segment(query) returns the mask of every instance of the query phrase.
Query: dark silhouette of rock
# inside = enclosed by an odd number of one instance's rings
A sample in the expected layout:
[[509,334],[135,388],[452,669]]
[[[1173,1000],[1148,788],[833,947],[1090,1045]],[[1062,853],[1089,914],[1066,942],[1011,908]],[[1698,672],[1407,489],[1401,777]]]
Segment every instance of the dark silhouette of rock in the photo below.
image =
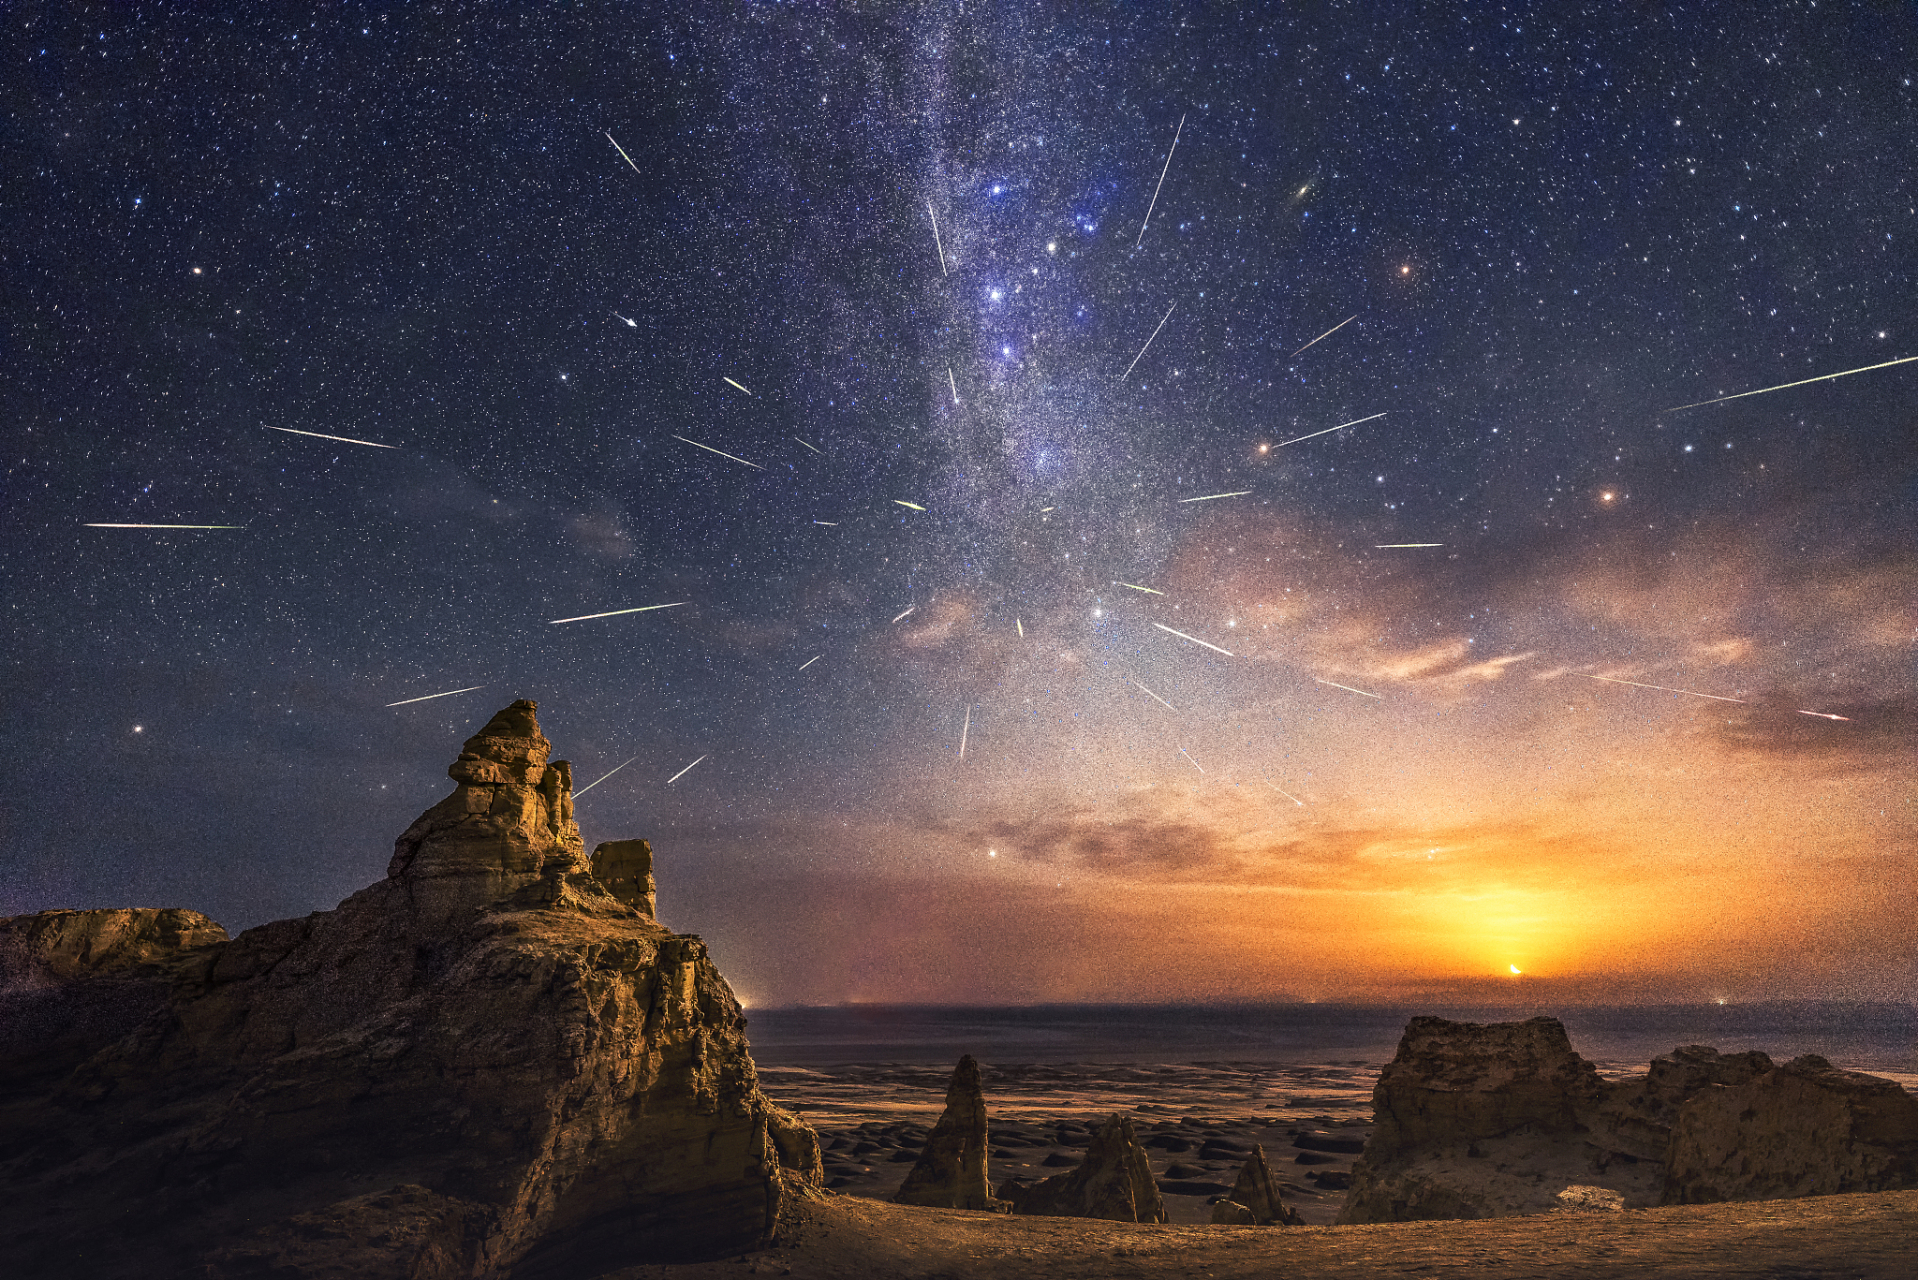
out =
[[1303,1220],[1295,1210],[1282,1202],[1278,1185],[1270,1170],[1262,1146],[1255,1145],[1245,1161],[1231,1190],[1215,1207],[1211,1220],[1214,1225],[1303,1225]]
[[932,1207],[986,1210],[1003,1208],[1002,1203],[990,1195],[987,1178],[987,1123],[980,1068],[974,1058],[967,1054],[960,1059],[949,1082],[945,1110],[929,1136],[923,1150],[894,1198],[897,1203]]
[[1163,1201],[1143,1149],[1139,1144],[1130,1118],[1115,1113],[1102,1124],[1078,1167],[1021,1189],[1007,1187],[1014,1214],[1094,1218],[1118,1221],[1160,1223],[1167,1220]]
[[1781,1199],[1848,1192],[1883,1191],[1918,1187],[1918,1100],[1892,1080],[1835,1068],[1821,1056],[1806,1055],[1741,1083],[1709,1087],[1693,1094],[1679,1107],[1670,1142],[1662,1204],[1699,1204],[1735,1200]]
[[[514,702],[470,740],[448,773],[459,785],[398,838],[387,877],[327,911],[258,927],[222,943],[210,922],[182,915],[125,929],[38,917],[6,922],[6,938],[94,937],[85,947],[55,942],[40,976],[122,962],[149,996],[146,1017],[29,1092],[9,1092],[0,1108],[0,1275],[181,1276],[448,1280],[510,1274],[517,1280],[593,1275],[619,1266],[750,1248],[765,1241],[787,1196],[809,1194],[822,1180],[816,1136],[760,1093],[738,1005],[697,937],[674,934],[595,882],[572,817],[569,766],[549,761],[532,702]],[[56,997],[103,978],[65,977]]]

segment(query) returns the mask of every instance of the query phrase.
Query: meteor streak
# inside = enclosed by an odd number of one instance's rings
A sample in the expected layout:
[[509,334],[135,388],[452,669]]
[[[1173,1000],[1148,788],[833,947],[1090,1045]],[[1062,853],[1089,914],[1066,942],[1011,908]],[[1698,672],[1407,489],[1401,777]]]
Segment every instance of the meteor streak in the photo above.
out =
[[908,616],[916,610],[916,605],[912,605],[905,610],[890,621],[894,624]]
[[230,529],[245,528],[242,526],[183,524],[133,523],[86,523],[83,527],[118,528],[176,529]]
[[749,389],[745,388],[743,385],[727,376],[722,376],[722,380],[732,385],[749,396],[753,396]]
[[964,760],[969,732],[970,713],[971,707],[967,704],[965,719],[962,729],[962,738],[959,750],[959,759]]
[[1138,591],[1153,594],[1164,595],[1165,593],[1161,591],[1146,587],[1124,582],[1120,582],[1116,585],[1120,585]]
[[895,499],[894,501],[897,505],[901,505],[917,511],[924,511],[928,510],[924,506],[904,500],[899,500]]
[[933,206],[929,201],[928,206],[929,219],[931,219],[936,248],[938,252],[942,268],[942,275],[950,275],[943,254],[943,249],[940,240]]
[[802,671],[814,663],[818,661],[824,654],[816,655],[801,666],[798,670]]
[[1386,416],[1386,411],[1334,427],[1282,442],[1277,447],[1282,447],[1336,431],[1381,417]]
[[392,445],[287,428],[275,427],[269,425],[268,429],[317,438],[369,447],[392,448],[399,447]]
[[1238,496],[1247,496],[1254,491],[1236,491],[1177,500],[1182,503],[1186,503]]
[[1316,682],[1357,694],[1375,699],[1382,700],[1380,695],[1359,690],[1330,681],[1314,678]]
[[837,527],[838,522],[828,522],[817,520],[812,521],[816,525],[820,525],[828,527]]
[[1176,636],[1228,656],[1237,656],[1230,652],[1210,643],[1155,622],[1153,626]]
[[1015,625],[1019,638],[1023,639],[1023,630],[1022,621],[1016,617],[1015,620]]
[[668,779],[665,785],[669,785],[690,770],[708,756],[703,755]]
[[398,701],[384,706],[390,707],[409,704],[476,690],[486,686],[473,686],[461,689]]
[[1591,679],[1650,689],[1737,703],[1746,704],[1747,700],[1739,699],[1641,683],[1608,677],[1575,673]]
[[549,624],[555,625],[565,623],[609,617],[681,606],[688,602],[673,603],[625,609],[555,620],[550,620]]
[[630,327],[637,327],[637,323],[634,319],[626,317],[614,311],[614,315]]
[[1442,543],[1408,543],[1406,544],[1375,544],[1375,549],[1413,548],[1436,547],[1446,545]]
[[631,158],[617,142],[608,131],[605,135],[634,172],[642,177],[646,176],[638,168]]
[[1350,323],[1352,319],[1356,319],[1356,314],[1348,318],[1324,333],[1315,338],[1291,354],[1294,357],[1318,342],[1336,332],[1346,324]]
[[1280,794],[1291,800],[1300,807],[1304,807],[1304,802],[1296,797],[1273,784],[1268,779],[1266,784]]
[[1168,151],[1168,155],[1149,207],[1138,238],[1135,242],[1135,249],[1139,247],[1156,203],[1157,196],[1162,188],[1163,182],[1179,137],[1182,133],[1183,122],[1186,117],[1183,113],[1175,133],[1175,137]]
[[1918,356],[1911,356],[1840,372],[1736,394],[1674,407],[1664,411],[1669,412],[1736,399],[1843,377],[1918,360]]
[[792,437],[799,443],[816,453],[824,456],[823,451],[798,437]]
[[949,364],[948,372],[949,376],[949,384],[955,405],[959,403],[959,399],[956,389],[956,381],[954,377],[952,368]]
[[1835,721],[1849,721],[1851,718],[1829,713],[1823,713],[1806,710],[1800,710],[1796,713],[1810,716],[1824,718]]
[[1135,358],[1121,377],[1121,382],[1125,379],[1136,365],[1156,338],[1157,334],[1163,327],[1176,305],[1176,301],[1168,309],[1166,314]]
[[622,769],[639,757],[635,756],[603,775],[586,786],[574,792],[575,801],[580,796]]
[[1171,704],[1138,681],[1132,680],[1131,682],[1148,694],[1152,698],[1176,713],[1176,709]]
[[674,438],[729,459],[757,469],[766,469],[760,465],[736,456],[675,434]]
[[1207,773],[1189,754],[1182,746],[1179,749],[1180,754],[1185,756],[1190,763],[1203,774]]

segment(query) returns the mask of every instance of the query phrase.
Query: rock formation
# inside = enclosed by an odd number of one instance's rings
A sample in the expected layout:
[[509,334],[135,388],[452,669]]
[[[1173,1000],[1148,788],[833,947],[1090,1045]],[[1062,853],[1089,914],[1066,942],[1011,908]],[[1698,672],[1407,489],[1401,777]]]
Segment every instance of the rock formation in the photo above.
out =
[[1698,1091],[1679,1108],[1671,1136],[1662,1204],[1692,1204],[1918,1188],[1918,1100],[1892,1080],[1834,1068],[1822,1056],[1806,1055],[1749,1080]]
[[987,1156],[988,1134],[980,1068],[973,1056],[965,1055],[958,1062],[947,1089],[945,1110],[929,1136],[924,1149],[894,1199],[900,1204],[976,1210],[1003,1209],[1005,1203],[992,1197],[988,1188]]
[[1214,1206],[1211,1222],[1216,1225],[1303,1225],[1303,1220],[1296,1210],[1282,1202],[1277,1184],[1268,1165],[1262,1146],[1255,1145],[1244,1162],[1231,1192]]
[[1763,1052],[1725,1054],[1695,1044],[1658,1057],[1641,1079],[1606,1084],[1573,1049],[1555,1019],[1483,1025],[1416,1017],[1374,1090],[1377,1127],[1357,1165],[1339,1223],[1485,1217],[1889,1189],[1918,1186],[1918,1101],[1890,1081],[1833,1069],[1820,1058],[1804,1058],[1777,1069]]
[[1006,1187],[1015,1214],[1091,1218],[1131,1222],[1163,1223],[1167,1220],[1165,1208],[1145,1153],[1138,1143],[1130,1118],[1114,1113],[1097,1130],[1083,1160],[1076,1168],[1023,1188]]
[[652,871],[653,855],[649,842],[642,840],[602,842],[594,850],[590,862],[593,879],[611,895],[650,919],[656,917],[656,890]]
[[749,1248],[766,1240],[784,1198],[819,1186],[817,1138],[760,1093],[738,1005],[698,938],[665,930],[640,905],[650,892],[650,851],[626,841],[600,850],[623,893],[612,895],[594,879],[572,816],[569,766],[552,761],[530,701],[505,708],[468,742],[448,773],[459,785],[398,838],[387,877],[325,912],[250,929],[231,940],[193,913],[56,912],[0,923],[21,983],[41,1003],[79,996],[106,968],[139,997],[87,1043],[85,1060],[21,1065],[18,1038],[1,1046],[0,1078],[37,1082],[0,1095],[0,1273],[12,1275],[357,1277],[426,1280],[584,1276],[622,1265]]

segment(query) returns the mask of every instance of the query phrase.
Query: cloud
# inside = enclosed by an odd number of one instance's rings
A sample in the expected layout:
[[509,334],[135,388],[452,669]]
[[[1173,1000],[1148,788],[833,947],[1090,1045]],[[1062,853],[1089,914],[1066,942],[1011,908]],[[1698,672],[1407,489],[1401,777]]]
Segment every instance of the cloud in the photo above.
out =
[[1827,771],[1848,771],[1907,765],[1918,758],[1918,705],[1907,695],[1875,700],[1827,700],[1780,690],[1767,693],[1764,706],[1741,707],[1713,722],[1711,736],[1716,744],[1735,754],[1815,764]]

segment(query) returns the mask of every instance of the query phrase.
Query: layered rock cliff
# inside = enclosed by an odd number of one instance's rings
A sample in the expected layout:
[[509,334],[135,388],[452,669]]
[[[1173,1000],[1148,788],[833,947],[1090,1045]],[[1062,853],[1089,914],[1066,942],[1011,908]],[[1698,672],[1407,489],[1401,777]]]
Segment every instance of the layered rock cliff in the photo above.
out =
[[1722,1054],[1706,1046],[1687,1046],[1658,1057],[1641,1078],[1607,1083],[1573,1050],[1558,1020],[1537,1017],[1523,1023],[1476,1024],[1413,1018],[1373,1092],[1377,1126],[1357,1165],[1339,1223],[1487,1217],[1891,1189],[1918,1185],[1918,1101],[1892,1081],[1833,1069],[1820,1058],[1801,1059],[1777,1069],[1763,1052]]
[[[471,738],[448,773],[459,785],[398,838],[387,877],[326,912],[262,926],[223,942],[204,918],[116,930],[139,945],[51,948],[31,977],[42,1003],[79,988],[61,956],[130,956],[131,1013],[89,1040],[84,1060],[14,1075],[38,1083],[0,1101],[0,1272],[17,1275],[299,1277],[589,1277],[623,1265],[749,1248],[767,1239],[784,1198],[819,1186],[821,1165],[813,1132],[760,1094],[738,1004],[696,936],[674,934],[651,918],[650,857],[622,842],[599,859],[619,871],[616,897],[595,880],[571,812],[570,768],[550,757],[531,702],[516,702]],[[0,936],[18,939],[110,932],[103,912],[88,923],[10,920]]]

